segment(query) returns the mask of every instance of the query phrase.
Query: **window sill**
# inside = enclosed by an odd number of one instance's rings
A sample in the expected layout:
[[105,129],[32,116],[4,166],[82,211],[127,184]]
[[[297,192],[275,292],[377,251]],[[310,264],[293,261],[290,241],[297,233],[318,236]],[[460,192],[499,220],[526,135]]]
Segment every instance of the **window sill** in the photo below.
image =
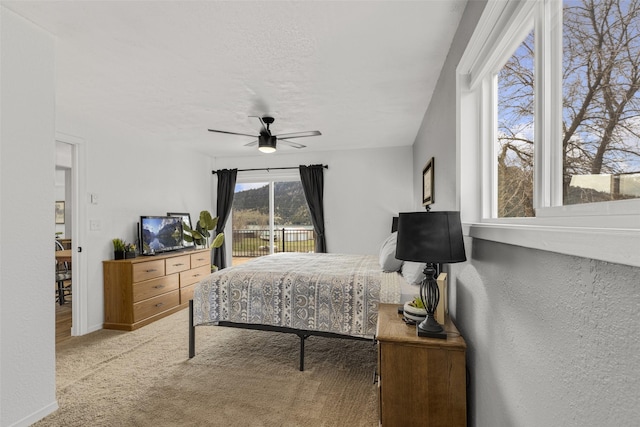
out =
[[569,255],[640,267],[640,230],[634,229],[624,229],[556,226],[543,225],[492,223],[465,223],[463,226],[465,235],[475,238]]

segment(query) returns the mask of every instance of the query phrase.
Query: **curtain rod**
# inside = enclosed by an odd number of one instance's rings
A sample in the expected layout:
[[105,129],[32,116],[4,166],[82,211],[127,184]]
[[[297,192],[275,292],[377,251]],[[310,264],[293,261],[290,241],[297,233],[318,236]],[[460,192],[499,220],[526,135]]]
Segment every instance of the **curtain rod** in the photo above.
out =
[[[295,169],[299,169],[299,167],[276,167],[274,168],[264,168],[244,169],[238,169],[238,172],[251,171],[263,171],[278,170]],[[212,174],[216,174],[218,171],[213,169]],[[323,168],[328,169],[328,165],[322,165]]]

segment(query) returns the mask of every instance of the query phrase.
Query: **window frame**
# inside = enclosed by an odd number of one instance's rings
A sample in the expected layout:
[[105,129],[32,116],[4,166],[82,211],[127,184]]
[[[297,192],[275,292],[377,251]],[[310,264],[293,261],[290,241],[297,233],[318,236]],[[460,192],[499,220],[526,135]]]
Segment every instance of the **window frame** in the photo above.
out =
[[[458,66],[456,80],[458,196],[465,231],[470,237],[618,263],[640,266],[640,199],[562,206],[562,0],[513,1],[489,0]],[[528,218],[497,218],[495,139],[497,132],[497,73],[532,28],[534,32],[535,43],[534,170],[534,189],[533,200],[536,216]]]

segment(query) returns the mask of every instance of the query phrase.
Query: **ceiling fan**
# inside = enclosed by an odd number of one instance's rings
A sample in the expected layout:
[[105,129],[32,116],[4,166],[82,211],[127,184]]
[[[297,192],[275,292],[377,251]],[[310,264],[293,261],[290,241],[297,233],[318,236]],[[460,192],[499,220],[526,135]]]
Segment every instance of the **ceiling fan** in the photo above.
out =
[[305,145],[293,141],[289,141],[289,139],[296,138],[316,136],[322,135],[320,131],[307,131],[273,135],[270,130],[270,125],[276,120],[272,117],[268,116],[258,117],[260,116],[249,116],[252,117],[256,117],[259,119],[262,126],[258,136],[250,134],[211,129],[207,131],[235,135],[248,136],[258,138],[258,139],[247,144],[244,146],[253,146],[258,145],[258,149],[264,153],[272,153],[276,151],[276,144],[278,140],[292,147],[299,149],[306,147]]

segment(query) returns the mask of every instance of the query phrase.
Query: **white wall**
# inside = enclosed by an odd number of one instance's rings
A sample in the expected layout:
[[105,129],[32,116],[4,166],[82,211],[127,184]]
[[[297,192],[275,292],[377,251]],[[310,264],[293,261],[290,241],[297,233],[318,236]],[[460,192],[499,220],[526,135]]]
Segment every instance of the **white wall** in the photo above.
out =
[[[157,136],[145,135],[120,123],[110,123],[105,117],[98,121],[94,118],[86,117],[59,106],[57,110],[57,131],[85,139],[86,149],[86,163],[82,169],[81,174],[87,194],[80,195],[85,206],[86,223],[80,226],[84,227],[85,241],[76,243],[83,248],[82,257],[83,265],[87,270],[87,322],[89,331],[101,329],[103,321],[103,279],[102,260],[113,259],[112,239],[117,237],[134,244],[137,234],[137,224],[141,215],[164,215],[168,212],[189,212],[193,219],[202,209],[212,210],[212,159],[206,156],[196,156],[183,150],[178,144],[171,150],[158,150]],[[97,196],[97,203],[90,203],[90,194]],[[90,230],[91,222],[98,224],[99,230]]]
[[[640,269],[631,267],[475,239],[465,238],[468,262],[452,265],[450,306],[456,322],[468,345],[467,361],[470,374],[468,413],[470,426],[608,426],[637,425],[640,414],[638,399],[640,381]],[[457,203],[455,164],[457,154],[467,161],[468,153],[455,153],[455,68],[484,7],[483,2],[469,2],[455,38],[414,149],[414,167],[421,166],[430,155],[436,158],[436,210],[456,209]],[[422,195],[416,187],[414,196],[417,206]],[[417,168],[413,180],[420,183]]]
[[54,42],[51,37],[27,21],[0,6],[1,47],[0,52],[1,71],[0,164],[0,323],[0,426],[28,425],[58,408],[55,396],[54,246],[54,135],[55,131]]
[[[0,169],[0,331],[0,426],[27,425],[58,409],[55,397],[55,316],[53,270],[55,225],[53,219],[53,202],[61,196],[56,191],[55,166],[55,137],[57,132],[83,139],[85,155],[79,174],[88,193],[80,195],[79,202],[86,213],[86,223],[80,225],[84,230],[85,240],[74,242],[84,250],[77,255],[87,280],[78,286],[85,286],[83,305],[89,331],[101,329],[103,321],[103,294],[102,261],[113,257],[111,239],[119,237],[132,242],[136,236],[136,224],[140,215],[187,211],[194,215],[204,209],[212,210],[212,158],[185,153],[179,146],[169,152],[156,150],[156,137],[141,134],[118,123],[111,123],[105,118],[90,119],[55,104],[55,44],[52,37],[0,5],[1,43],[1,82],[2,98]],[[100,230],[89,231],[90,220],[99,222]],[[89,203],[89,192],[98,195],[98,204]]]
[[[326,235],[328,252],[336,253],[377,254],[381,243],[390,234],[392,217],[403,211],[411,210],[413,189],[411,185],[412,168],[411,147],[331,151],[311,153],[262,155],[253,157],[223,158],[216,158],[216,168],[235,168],[242,169],[276,167],[296,167],[300,165],[323,164],[330,166],[324,172],[324,198]],[[238,172],[239,180],[243,172]]]

